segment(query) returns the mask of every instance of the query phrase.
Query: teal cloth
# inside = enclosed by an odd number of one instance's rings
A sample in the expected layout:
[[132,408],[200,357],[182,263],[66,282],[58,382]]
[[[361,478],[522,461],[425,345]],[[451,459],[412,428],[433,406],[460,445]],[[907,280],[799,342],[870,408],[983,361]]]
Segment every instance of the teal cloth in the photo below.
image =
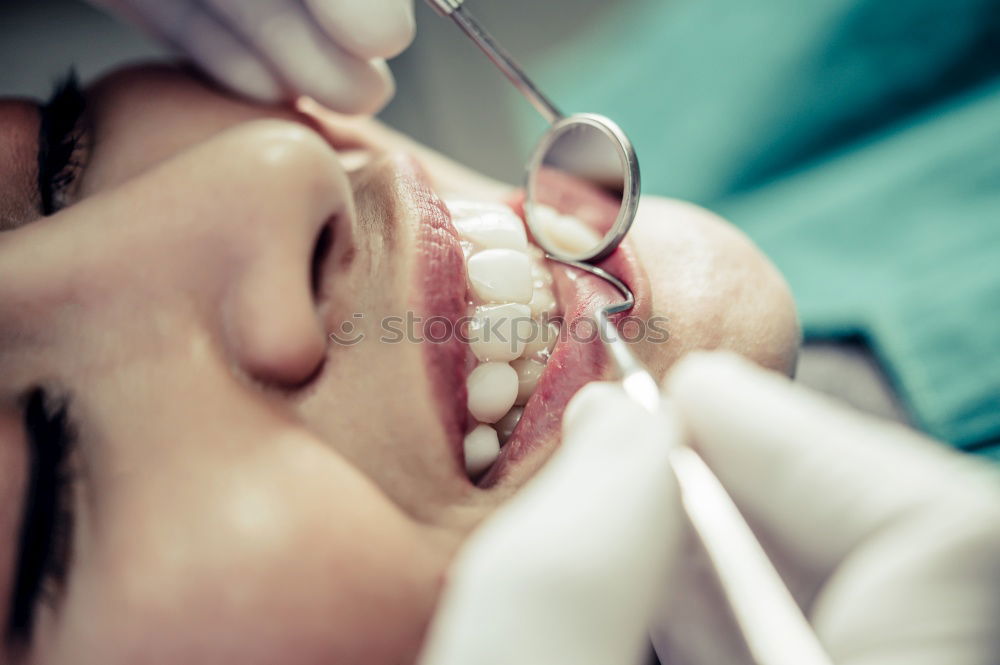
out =
[[[621,123],[636,144],[642,166],[644,192],[687,198],[719,211],[746,230],[783,271],[795,292],[807,339],[859,337],[868,342],[885,367],[916,423],[936,438],[1000,459],[1000,0],[814,0],[808,4],[792,0],[629,0],[607,5],[572,43],[555,47],[530,65],[543,87],[565,110],[603,112]],[[525,111],[524,148],[539,128]]]

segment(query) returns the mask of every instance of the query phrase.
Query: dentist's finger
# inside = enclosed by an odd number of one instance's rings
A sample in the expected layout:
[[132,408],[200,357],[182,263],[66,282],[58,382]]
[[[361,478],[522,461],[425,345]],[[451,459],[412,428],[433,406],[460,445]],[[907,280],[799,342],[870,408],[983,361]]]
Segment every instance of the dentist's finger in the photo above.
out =
[[820,575],[833,569],[849,552],[875,532],[906,520],[910,515],[930,507],[984,505],[996,489],[995,481],[968,459],[905,428],[855,413],[731,354],[698,354],[682,361],[667,379],[668,391],[692,433],[694,442],[739,506],[779,548]]
[[675,557],[681,514],[667,454],[679,437],[673,421],[666,413],[650,414],[627,397],[620,387],[597,383],[583,389],[566,410],[563,445],[537,477],[473,535],[457,557],[424,651],[422,665],[522,665],[570,662],[579,665],[603,665],[635,663],[647,643],[646,630]]
[[342,0],[304,0],[307,7],[326,32],[347,51],[361,59],[392,58],[407,48],[414,38],[415,26],[413,0],[368,0],[364,2],[346,2]]
[[394,82],[384,61],[357,58],[339,46],[318,27],[304,5],[286,0],[206,0],[211,10],[257,53],[280,78],[290,96],[307,95],[336,111],[359,114],[376,112],[388,102],[394,91]]
[[130,5],[111,5],[129,16],[142,27],[186,55],[207,74],[223,86],[251,99],[265,103],[276,103],[286,96],[282,84],[254,52],[250,49],[223,23],[213,14],[205,10],[201,2],[193,0],[175,0],[169,3],[158,0],[136,0]]

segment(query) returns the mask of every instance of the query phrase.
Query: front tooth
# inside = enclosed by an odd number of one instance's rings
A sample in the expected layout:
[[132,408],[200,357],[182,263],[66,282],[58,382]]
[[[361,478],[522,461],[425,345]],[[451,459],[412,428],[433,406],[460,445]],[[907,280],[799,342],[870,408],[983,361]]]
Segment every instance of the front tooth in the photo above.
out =
[[509,249],[488,249],[473,255],[468,261],[468,275],[476,296],[483,302],[511,302],[527,304],[532,298],[533,290],[529,258],[525,253]]
[[467,435],[464,440],[464,455],[467,474],[471,477],[479,475],[491,466],[499,456],[500,449],[497,431],[488,425],[480,424]]
[[535,360],[527,358],[521,358],[512,362],[511,366],[515,372],[518,381],[515,405],[524,405],[534,392],[545,368],[545,365]]
[[470,374],[467,380],[468,408],[477,421],[484,423],[493,423],[499,420],[513,405],[519,393],[519,374],[507,363],[490,362],[479,365]]
[[546,238],[554,247],[563,252],[574,254],[587,253],[594,249],[602,240],[601,236],[577,218],[570,216],[564,215],[548,221],[544,226]]
[[454,220],[454,225],[461,235],[466,239],[485,249],[510,249],[523,252],[527,249],[527,238],[523,223],[519,217],[512,211],[501,212],[494,210],[481,213],[477,215]]
[[523,414],[524,408],[519,406],[513,406],[495,425],[501,444],[506,442],[519,422]]
[[531,334],[530,308],[526,305],[513,303],[498,305],[478,306],[469,325],[468,333],[469,343],[476,358],[482,362],[498,361],[503,363],[520,357]]
[[558,340],[559,334],[559,328],[554,322],[550,322],[544,325],[538,323],[531,338],[527,343],[523,352],[523,356],[527,357],[550,352],[553,348]]

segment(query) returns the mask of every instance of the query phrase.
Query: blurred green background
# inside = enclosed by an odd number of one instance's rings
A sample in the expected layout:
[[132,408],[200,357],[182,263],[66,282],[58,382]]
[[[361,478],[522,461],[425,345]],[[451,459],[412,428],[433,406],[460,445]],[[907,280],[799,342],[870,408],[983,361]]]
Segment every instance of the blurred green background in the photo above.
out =
[[[798,379],[865,410],[909,422],[958,447],[1000,458],[1000,0],[548,0],[468,0],[467,6],[564,110],[603,112],[618,121],[634,139],[643,166],[644,193],[686,198],[718,211],[748,232],[783,270],[796,296],[807,338]],[[480,170],[515,183],[521,178],[521,167],[544,125],[468,40],[418,2],[418,40],[410,50],[392,63],[400,91],[382,117],[398,128]],[[72,0],[3,0],[0,22],[0,93],[43,95],[53,80],[75,62],[85,78],[135,57],[163,57],[163,51],[129,29]]]

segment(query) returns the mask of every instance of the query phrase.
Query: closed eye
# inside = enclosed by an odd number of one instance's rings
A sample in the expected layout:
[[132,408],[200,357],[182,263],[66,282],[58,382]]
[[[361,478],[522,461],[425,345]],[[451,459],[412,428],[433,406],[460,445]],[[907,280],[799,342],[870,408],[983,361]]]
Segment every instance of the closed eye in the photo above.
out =
[[71,71],[55,88],[49,100],[41,107],[40,116],[38,163],[38,188],[43,216],[54,214],[69,204],[76,183],[85,166],[89,151],[89,129],[86,125],[86,102],[75,73]]
[[29,443],[29,475],[19,536],[15,585],[5,637],[9,644],[30,644],[37,610],[43,599],[53,603],[65,584],[70,560],[73,531],[73,493],[74,479],[69,465],[76,439],[69,421],[66,402],[52,404],[42,389],[34,389],[24,399],[24,423]]

